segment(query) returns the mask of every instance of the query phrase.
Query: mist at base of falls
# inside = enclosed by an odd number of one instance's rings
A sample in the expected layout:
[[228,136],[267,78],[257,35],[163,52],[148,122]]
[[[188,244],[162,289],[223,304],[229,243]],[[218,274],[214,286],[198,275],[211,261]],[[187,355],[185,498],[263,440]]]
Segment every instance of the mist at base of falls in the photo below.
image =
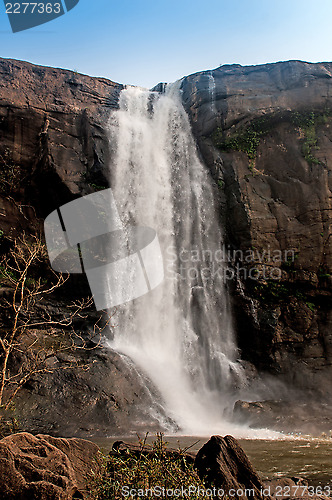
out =
[[[119,307],[116,314],[117,325],[109,342],[110,347],[133,362],[139,371],[145,374],[160,394],[159,404],[171,423],[168,431],[194,435],[223,434],[229,433],[242,437],[269,437],[269,431],[254,431],[231,422],[231,411],[234,403],[248,384],[235,341],[228,295],[222,274],[224,263],[217,263],[220,272],[216,273],[214,256],[223,246],[223,235],[217,189],[207,169],[200,161],[188,118],[181,101],[180,82],[168,86],[163,94],[129,86],[120,93],[119,109],[112,113],[109,123],[109,139],[113,158],[110,168],[110,182],[122,222],[126,226],[149,226],[157,232],[163,256],[165,275],[163,283],[149,293]],[[211,259],[188,259],[188,255],[201,255],[205,252]]]

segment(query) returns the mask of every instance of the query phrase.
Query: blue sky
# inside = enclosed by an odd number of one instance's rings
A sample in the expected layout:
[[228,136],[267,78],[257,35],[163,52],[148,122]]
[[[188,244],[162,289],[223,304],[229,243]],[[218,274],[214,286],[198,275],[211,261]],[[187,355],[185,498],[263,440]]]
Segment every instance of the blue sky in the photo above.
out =
[[215,68],[221,64],[239,63],[244,65],[295,59],[313,62],[332,60],[332,0],[192,0],[80,0],[79,4],[64,16],[44,25],[24,32],[12,34],[3,1],[0,5],[0,57],[26,60],[38,64],[71,69],[94,76],[102,76],[118,82],[150,87],[161,81],[173,81],[185,75],[198,71]]

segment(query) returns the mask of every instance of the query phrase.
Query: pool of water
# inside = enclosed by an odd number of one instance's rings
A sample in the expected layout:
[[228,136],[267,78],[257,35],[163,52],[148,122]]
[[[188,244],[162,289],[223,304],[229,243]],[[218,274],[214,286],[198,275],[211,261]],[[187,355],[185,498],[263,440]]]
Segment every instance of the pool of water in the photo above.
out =
[[300,439],[296,440],[272,440],[268,441],[256,440],[251,440],[239,441],[247,454],[258,473],[264,479],[270,479],[283,476],[299,476],[307,478],[310,484],[317,486],[328,486],[332,487],[332,439],[323,440],[313,439]]
[[[330,486],[332,489],[332,439],[328,438],[324,439],[308,438],[295,438],[297,439],[263,440],[244,440],[238,439],[241,445],[251,461],[254,467],[262,479],[271,479],[283,476],[299,476],[307,478],[310,484],[314,486]],[[164,436],[164,440],[168,443],[169,447],[174,448],[188,449],[193,452],[197,452],[209,438],[204,437],[182,436]],[[127,442],[136,443],[138,442],[137,438],[130,437],[106,438],[97,438],[93,440],[106,452],[110,450],[114,441],[120,439]],[[154,441],[155,437],[149,436],[146,441],[150,443]]]

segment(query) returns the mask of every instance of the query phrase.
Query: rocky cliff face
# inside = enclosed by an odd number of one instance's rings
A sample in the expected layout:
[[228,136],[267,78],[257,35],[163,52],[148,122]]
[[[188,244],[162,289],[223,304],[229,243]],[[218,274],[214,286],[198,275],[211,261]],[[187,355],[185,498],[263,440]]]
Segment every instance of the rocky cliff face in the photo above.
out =
[[[64,70],[40,67],[18,61],[0,60],[0,123],[2,164],[9,154],[8,161],[16,165],[19,172],[9,180],[14,182],[6,189],[16,194],[15,199],[25,203],[32,202],[41,217],[46,216],[61,204],[85,193],[92,192],[95,185],[107,185],[103,170],[109,160],[108,143],[105,130],[110,109],[116,107],[119,94],[123,86],[107,80],[89,77]],[[10,209],[18,216],[17,206]],[[22,207],[23,212],[29,208]],[[6,218],[9,225],[11,219]]]
[[[330,380],[332,359],[331,267],[332,71],[332,64],[310,64],[294,61],[254,67],[226,66],[189,76],[182,81],[183,98],[203,158],[220,189],[221,214],[224,219],[225,234],[232,269],[240,268],[238,279],[229,281],[235,315],[236,329],[243,358],[255,364],[259,369],[280,374],[297,386],[324,393],[329,390],[325,381]],[[38,67],[26,63],[0,59],[0,191],[1,229],[7,237],[26,231],[39,232],[43,219],[54,209],[76,197],[92,192],[108,185],[107,169],[111,156],[108,146],[106,127],[110,110],[116,108],[122,86],[104,79],[92,78],[64,70]],[[150,406],[149,392],[118,355],[102,349],[91,354],[92,369],[88,372],[59,371],[45,377],[36,377],[25,387],[17,404],[27,429],[49,432],[49,422],[58,422],[52,433],[59,435],[79,434],[85,436],[107,433],[109,429],[120,432],[132,427],[155,425],[144,412]],[[84,281],[76,279],[69,290],[69,294],[84,293],[88,290]],[[60,357],[57,363],[67,362]],[[104,377],[104,367],[109,375]]]
[[[227,240],[233,259],[232,265],[246,268],[240,274],[235,286],[231,283],[239,342],[243,356],[261,368],[284,374],[299,386],[309,386],[315,391],[329,391],[321,381],[331,376],[332,350],[331,270],[332,258],[331,213],[332,165],[332,63],[311,64],[295,61],[281,63],[247,67],[236,65],[220,67],[212,71],[198,73],[184,79],[182,85],[184,102],[191,119],[203,158],[219,186]],[[245,273],[254,268],[258,270],[255,279],[245,279]]]
[[[23,62],[0,59],[0,180],[1,250],[8,238],[21,235],[23,231],[38,233],[42,230],[43,219],[56,208],[76,197],[96,191],[108,185],[107,174],[109,159],[107,132],[107,123],[111,109],[116,108],[122,85],[104,79],[92,78],[64,70],[40,67]],[[102,348],[84,352],[76,351],[68,359],[68,354],[61,354],[49,361],[53,367],[49,373],[33,376],[18,395],[16,407],[22,427],[37,432],[52,430],[53,435],[106,435],[111,432],[123,434],[129,429],[144,427],[144,431],[152,425],[155,430],[159,424],[147,413],[151,404],[151,394],[145,383],[120,356],[107,349]],[[65,314],[70,300],[90,293],[83,276],[72,276],[68,285],[63,291],[64,295],[57,298],[60,302],[47,302],[40,305],[43,309],[59,318]],[[88,370],[70,369],[73,356],[90,366]],[[97,317],[90,313],[86,327],[77,324],[78,331],[85,335]],[[1,311],[0,324],[3,329],[5,318]],[[6,290],[0,289],[1,298],[6,294]],[[14,367],[18,360],[12,359]],[[54,370],[54,364],[60,368]]]

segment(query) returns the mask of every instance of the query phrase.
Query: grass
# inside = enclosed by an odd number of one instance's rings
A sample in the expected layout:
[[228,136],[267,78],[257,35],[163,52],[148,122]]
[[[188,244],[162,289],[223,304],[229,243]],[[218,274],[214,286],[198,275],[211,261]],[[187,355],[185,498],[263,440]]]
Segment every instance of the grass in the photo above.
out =
[[[189,486],[204,489],[204,484],[200,479],[192,463],[189,463],[185,456],[185,450],[179,450],[178,454],[167,453],[167,444],[163,439],[163,435],[159,433],[151,447],[146,445],[146,437],[143,441],[139,440],[138,451],[117,452],[112,450],[108,456],[101,455],[101,472],[92,477],[90,487],[91,497],[96,500],[122,500],[126,497],[131,498],[130,491],[135,491],[137,497],[142,496],[153,497],[153,494],[145,495],[146,490],[154,491],[157,497],[157,491],[176,490],[180,493],[176,498],[189,498],[187,493]],[[190,494],[191,500],[199,499],[199,494]]]

